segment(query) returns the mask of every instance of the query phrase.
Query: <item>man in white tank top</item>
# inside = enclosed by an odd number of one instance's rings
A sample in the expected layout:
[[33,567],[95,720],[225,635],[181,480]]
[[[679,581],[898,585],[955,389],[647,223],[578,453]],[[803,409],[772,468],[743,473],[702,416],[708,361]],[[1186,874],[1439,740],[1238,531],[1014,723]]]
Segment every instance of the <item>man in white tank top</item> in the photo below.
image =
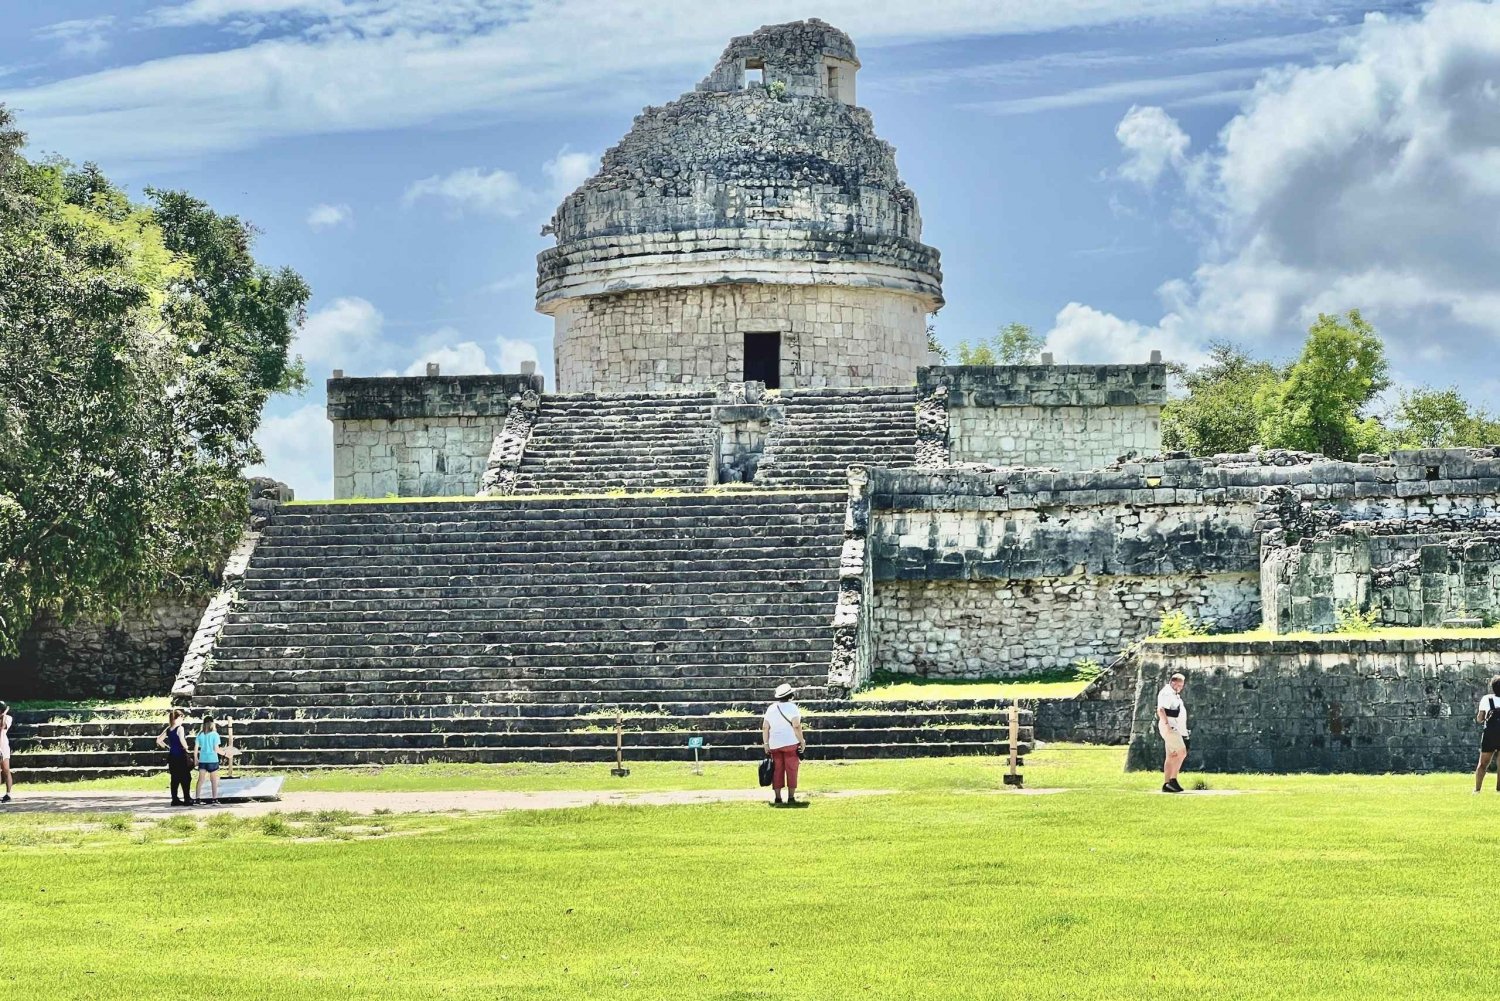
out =
[[1186,739],[1189,735],[1187,710],[1181,696],[1185,683],[1185,675],[1175,672],[1158,693],[1156,710],[1159,732],[1165,744],[1164,779],[1162,791],[1168,793],[1179,793],[1184,791],[1177,778],[1187,755]]

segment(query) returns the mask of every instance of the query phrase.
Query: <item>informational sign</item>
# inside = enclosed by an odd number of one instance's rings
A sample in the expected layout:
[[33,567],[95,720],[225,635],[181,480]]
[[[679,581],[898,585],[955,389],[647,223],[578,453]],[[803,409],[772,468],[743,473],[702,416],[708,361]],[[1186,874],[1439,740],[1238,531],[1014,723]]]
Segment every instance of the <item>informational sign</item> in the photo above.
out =
[[701,736],[688,737],[688,747],[694,749],[704,748],[704,738]]

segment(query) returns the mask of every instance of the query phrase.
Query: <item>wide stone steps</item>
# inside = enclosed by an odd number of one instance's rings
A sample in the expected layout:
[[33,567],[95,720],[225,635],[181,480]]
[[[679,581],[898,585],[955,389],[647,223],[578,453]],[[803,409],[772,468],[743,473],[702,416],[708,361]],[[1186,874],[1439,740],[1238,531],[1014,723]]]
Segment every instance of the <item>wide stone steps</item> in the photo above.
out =
[[854,464],[899,467],[916,465],[916,393],[912,390],[894,388],[871,393],[855,390],[799,391],[783,398],[785,421],[773,424],[756,477],[756,482],[770,487],[796,485],[831,485],[843,482],[847,467]]
[[715,447],[712,422],[713,393],[657,398],[634,395],[577,396],[544,395],[514,483],[515,494],[587,489],[636,488],[700,488],[708,484]]
[[[752,629],[759,633],[804,630],[827,631],[818,608],[802,614],[685,614],[672,608],[623,605],[608,610],[612,615],[600,616],[600,609],[575,609],[574,615],[562,616],[550,610],[539,616],[474,617],[466,620],[422,618],[378,619],[354,621],[307,616],[305,622],[265,621],[234,622],[225,626],[220,641],[228,645],[244,645],[262,638],[296,646],[306,642],[366,642],[377,638],[382,642],[425,642],[436,632],[444,639],[454,635],[468,642],[498,643],[515,639],[517,627],[524,626],[533,637],[555,632],[613,630],[628,633],[656,630],[712,629],[717,630]],[[631,620],[627,627],[620,624],[624,618]]]

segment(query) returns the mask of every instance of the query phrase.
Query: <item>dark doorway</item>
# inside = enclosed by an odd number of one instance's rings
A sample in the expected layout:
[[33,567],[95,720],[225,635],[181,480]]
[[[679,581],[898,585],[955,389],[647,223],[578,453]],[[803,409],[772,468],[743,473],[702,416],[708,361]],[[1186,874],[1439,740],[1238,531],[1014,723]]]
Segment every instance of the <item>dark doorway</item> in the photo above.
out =
[[744,381],[760,381],[769,389],[780,389],[780,335],[777,331],[766,333],[745,333],[744,338]]

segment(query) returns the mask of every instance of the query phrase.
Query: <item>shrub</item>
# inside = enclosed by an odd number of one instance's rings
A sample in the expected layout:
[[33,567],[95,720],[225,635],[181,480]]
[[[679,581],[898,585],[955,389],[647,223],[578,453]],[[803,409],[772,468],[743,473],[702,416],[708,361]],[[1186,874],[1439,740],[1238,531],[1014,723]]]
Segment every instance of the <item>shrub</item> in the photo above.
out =
[[1105,673],[1105,667],[1096,660],[1089,658],[1074,661],[1073,667],[1077,678],[1088,681],[1093,681]]
[[1181,639],[1205,635],[1208,629],[1185,609],[1172,609],[1162,614],[1156,636],[1160,638],[1169,639]]
[[1334,631],[1338,633],[1363,633],[1372,631],[1378,628],[1378,611],[1373,608],[1362,612],[1354,603],[1348,603],[1337,607],[1336,612],[1337,622]]

